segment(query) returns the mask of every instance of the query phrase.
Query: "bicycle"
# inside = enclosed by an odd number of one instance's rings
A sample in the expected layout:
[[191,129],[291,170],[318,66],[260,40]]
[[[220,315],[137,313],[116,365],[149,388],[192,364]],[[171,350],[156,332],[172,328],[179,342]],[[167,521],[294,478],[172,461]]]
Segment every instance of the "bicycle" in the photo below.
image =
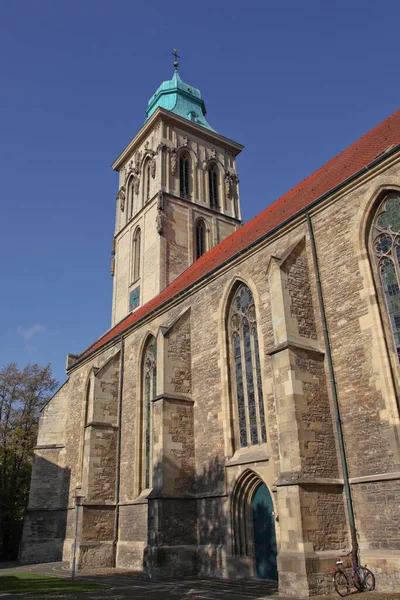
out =
[[352,551],[351,551],[345,555],[350,558],[351,566],[351,580],[342,566],[344,564],[343,560],[335,561],[339,568],[332,568],[332,578],[336,592],[342,597],[347,596],[350,592],[352,583],[357,590],[361,592],[366,591],[371,591],[375,589],[375,575],[365,566],[360,565],[357,559],[354,559]]

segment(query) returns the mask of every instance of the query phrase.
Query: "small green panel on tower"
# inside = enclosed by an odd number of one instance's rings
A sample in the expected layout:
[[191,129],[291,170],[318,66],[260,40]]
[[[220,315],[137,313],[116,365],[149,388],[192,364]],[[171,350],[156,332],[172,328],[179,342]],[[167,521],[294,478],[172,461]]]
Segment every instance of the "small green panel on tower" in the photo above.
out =
[[130,292],[129,303],[129,311],[131,311],[138,307],[140,303],[140,286],[137,286],[135,289]]

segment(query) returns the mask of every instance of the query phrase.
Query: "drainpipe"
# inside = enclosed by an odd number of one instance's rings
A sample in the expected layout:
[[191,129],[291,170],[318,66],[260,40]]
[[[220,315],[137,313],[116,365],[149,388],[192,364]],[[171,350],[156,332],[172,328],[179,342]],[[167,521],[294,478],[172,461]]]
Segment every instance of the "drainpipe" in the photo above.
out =
[[116,467],[115,494],[115,515],[114,524],[113,547],[113,566],[116,567],[116,559],[118,538],[119,520],[119,509],[120,487],[120,466],[121,444],[121,431],[122,409],[123,388],[124,366],[124,339],[121,334],[120,341],[120,361],[119,384],[118,402],[117,431]]
[[358,544],[353,503],[349,481],[349,476],[343,434],[338,398],[337,387],[332,359],[332,355],[323,296],[321,284],[319,267],[313,228],[310,216],[308,211],[305,212],[311,244],[313,260],[322,324],[330,382],[333,401],[336,425],[344,483],[347,505],[352,544],[352,554],[354,559],[358,560]]

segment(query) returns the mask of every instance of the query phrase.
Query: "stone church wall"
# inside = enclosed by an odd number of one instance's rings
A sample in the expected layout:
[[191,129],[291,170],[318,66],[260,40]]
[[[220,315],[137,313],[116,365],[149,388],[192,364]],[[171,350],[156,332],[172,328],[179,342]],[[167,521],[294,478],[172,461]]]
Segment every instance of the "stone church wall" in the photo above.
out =
[[38,438],[32,470],[30,498],[24,521],[23,541],[20,547],[19,558],[22,563],[49,561],[62,559],[64,541],[66,533],[68,497],[70,487],[71,471],[69,459],[66,450],[66,425],[69,393],[68,384],[65,384],[46,406],[43,410],[39,424]]
[[[384,333],[382,316],[385,311],[383,297],[376,299],[379,286],[375,287],[367,250],[369,225],[374,207],[385,192],[399,189],[400,169],[396,163],[357,186],[347,197],[318,211],[313,220],[329,329],[351,485],[355,503],[356,522],[362,555],[388,589],[400,581],[400,548],[396,512],[393,502],[400,472],[399,419],[394,382],[399,376],[399,365],[395,355],[391,334]],[[387,347],[395,360],[390,364]]]
[[[116,566],[142,568],[162,576],[174,566],[174,575],[197,573],[215,576],[255,576],[252,557],[235,554],[235,530],[230,508],[242,476],[249,468],[269,487],[275,508],[281,592],[306,596],[328,590],[327,574],[341,548],[349,544],[341,470],[333,413],[333,405],[309,235],[305,220],[301,218],[259,245],[254,253],[224,267],[185,297],[172,303],[126,336],[122,396],[120,514]],[[312,213],[318,258],[351,483],[362,555],[379,575],[381,589],[388,586],[400,559],[397,515],[400,447],[396,438],[399,422],[389,362],[365,244],[366,216],[378,191],[400,180],[400,169],[395,165],[355,185]],[[267,442],[258,448],[238,449],[229,381],[229,356],[226,323],[227,306],[239,282],[249,285],[254,297],[259,335],[260,357],[267,426]],[[70,509],[68,523],[74,518],[73,498],[82,458],[82,429],[87,381],[92,367],[100,368],[115,355],[117,347],[108,349],[70,373],[69,381],[52,402],[51,410],[63,412],[65,425],[65,458],[53,455],[50,461],[60,469],[69,468],[69,503],[58,500],[60,510]],[[139,408],[142,392],[140,380],[142,353],[148,335],[156,337],[158,357],[157,394],[153,401],[155,420],[153,467],[157,489],[143,490],[139,482],[142,456],[139,442],[143,425]],[[92,515],[82,524],[91,530],[87,543],[103,536],[103,549],[111,541],[110,519]],[[53,437],[51,419],[43,418],[41,436]],[[102,511],[109,516],[114,508],[112,495],[103,498]],[[109,441],[99,464],[115,455],[115,446]],[[53,530],[49,538],[49,555],[61,545]],[[40,505],[41,489],[33,483],[31,504]],[[38,515],[30,533],[32,541],[41,527]],[[92,555],[108,564],[111,555],[97,554]],[[105,418],[114,421],[115,405]],[[68,558],[67,540],[65,544],[64,558]]]

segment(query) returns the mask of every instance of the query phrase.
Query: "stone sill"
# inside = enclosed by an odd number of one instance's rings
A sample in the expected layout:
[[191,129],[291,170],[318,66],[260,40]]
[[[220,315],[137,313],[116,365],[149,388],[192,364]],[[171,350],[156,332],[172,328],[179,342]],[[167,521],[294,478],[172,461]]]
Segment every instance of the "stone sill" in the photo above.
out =
[[400,560],[400,550],[380,549],[369,549],[363,548],[360,544],[360,552],[363,559],[368,558],[375,558],[379,560],[389,559],[393,559]]
[[318,347],[316,341],[308,338],[304,338],[301,342],[297,340],[292,339],[288,339],[281,343],[275,346],[271,349],[266,352],[267,355],[271,356],[284,350],[290,349],[299,350],[304,350],[304,351],[324,356],[325,352]]
[[186,404],[193,405],[195,401],[188,396],[179,393],[175,394],[163,393],[158,395],[151,401],[155,403],[159,401],[160,400],[164,400],[175,403],[182,404]]
[[349,483],[353,485],[358,484],[372,482],[395,480],[400,479],[400,471],[395,471],[397,472],[383,473],[370,475],[351,478],[349,479]]
[[316,486],[320,485],[333,486],[343,486],[345,481],[341,478],[319,477],[306,477],[303,473],[299,472],[284,472],[279,476],[274,485],[277,487],[291,486],[302,485],[312,485]]
[[236,451],[231,459],[226,462],[226,467],[246,464],[262,462],[269,461],[271,456],[267,450],[266,445],[262,445],[257,448],[255,447],[246,448],[242,448]]
[[118,429],[118,425],[104,422],[96,421],[91,421],[85,425],[85,428],[92,427],[94,427],[106,429],[114,429],[114,430]]

